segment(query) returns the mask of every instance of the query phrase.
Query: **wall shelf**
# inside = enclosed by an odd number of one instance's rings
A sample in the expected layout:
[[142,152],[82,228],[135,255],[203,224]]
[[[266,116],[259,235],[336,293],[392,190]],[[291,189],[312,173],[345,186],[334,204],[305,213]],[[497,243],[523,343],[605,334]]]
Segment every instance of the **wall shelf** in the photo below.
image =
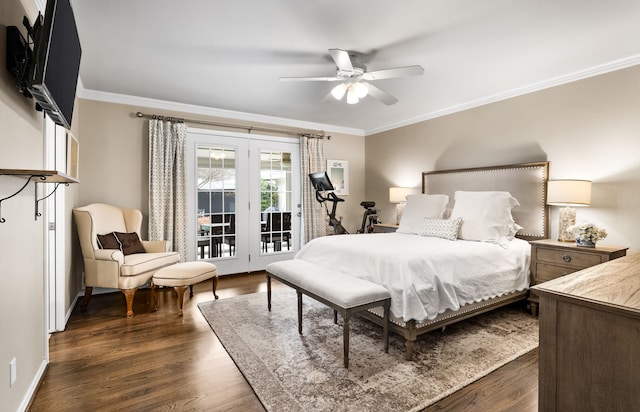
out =
[[[14,176],[26,178],[27,182],[15,193],[0,200],[0,223],[4,223],[5,219],[2,217],[1,208],[2,202],[13,197],[14,197],[23,191],[32,180],[34,183],[35,191],[35,219],[42,215],[39,212],[39,202],[51,196],[56,191],[60,184],[63,184],[67,186],[71,183],[79,183],[79,180],[62,172],[51,170],[12,169],[0,169],[0,175]],[[40,199],[37,198],[37,183],[51,183],[55,184],[53,191],[46,196]]]
[[0,169],[0,175],[10,175],[26,177],[38,177],[41,183],[79,183],[79,180],[68,175],[62,172],[53,170],[40,170],[18,169]]

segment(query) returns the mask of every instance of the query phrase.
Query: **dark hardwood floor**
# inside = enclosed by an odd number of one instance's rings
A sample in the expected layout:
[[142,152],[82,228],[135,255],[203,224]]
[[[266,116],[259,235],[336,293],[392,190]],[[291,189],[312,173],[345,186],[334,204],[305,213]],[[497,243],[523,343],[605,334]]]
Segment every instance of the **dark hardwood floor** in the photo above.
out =
[[[159,311],[150,313],[150,294],[148,288],[137,292],[134,304],[134,318],[126,320],[124,299],[121,292],[94,296],[86,312],[81,313],[77,307],[71,315],[65,331],[50,336],[50,364],[28,411],[165,411],[264,411],[263,407],[196,307],[197,302],[213,299],[210,281],[195,285],[193,299],[185,298],[184,317],[177,317],[177,298],[172,288],[159,289]],[[538,351],[534,350],[424,410],[426,411],[537,411]],[[218,292],[220,299],[267,290],[264,273],[220,277]]]

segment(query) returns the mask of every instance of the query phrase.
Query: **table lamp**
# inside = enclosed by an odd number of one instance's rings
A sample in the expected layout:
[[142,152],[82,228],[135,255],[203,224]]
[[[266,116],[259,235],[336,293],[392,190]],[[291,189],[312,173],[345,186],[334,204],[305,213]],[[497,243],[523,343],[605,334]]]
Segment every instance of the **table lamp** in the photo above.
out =
[[558,240],[567,242],[571,241],[575,241],[575,237],[566,231],[568,227],[575,224],[576,220],[576,211],[571,206],[586,206],[590,205],[591,197],[591,181],[583,180],[555,180],[553,181],[548,181],[547,194],[547,205],[553,205],[566,206],[560,209],[559,218],[559,227]]
[[389,203],[396,203],[396,224],[399,224],[402,213],[404,209],[404,205],[406,204],[406,196],[412,193],[412,189],[404,187],[389,187]]

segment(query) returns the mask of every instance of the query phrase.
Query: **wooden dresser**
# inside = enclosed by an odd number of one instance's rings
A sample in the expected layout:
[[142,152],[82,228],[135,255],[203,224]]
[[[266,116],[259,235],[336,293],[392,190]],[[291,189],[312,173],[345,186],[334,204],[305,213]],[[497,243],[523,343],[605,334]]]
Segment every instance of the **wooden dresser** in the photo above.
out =
[[[594,248],[579,247],[573,242],[561,242],[547,239],[531,242],[531,276],[530,285],[532,286],[608,261],[625,256],[628,248],[613,246],[598,246]],[[532,315],[536,315],[538,307],[538,297],[531,292],[529,298]]]
[[640,407],[640,254],[633,254],[537,285],[532,288],[540,298],[539,395],[539,411],[637,411]]

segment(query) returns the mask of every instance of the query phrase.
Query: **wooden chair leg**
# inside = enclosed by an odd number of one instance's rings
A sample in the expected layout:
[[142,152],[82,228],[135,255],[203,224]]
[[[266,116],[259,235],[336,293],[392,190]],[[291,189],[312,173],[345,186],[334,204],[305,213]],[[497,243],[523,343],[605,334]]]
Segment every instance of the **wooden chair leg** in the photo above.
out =
[[177,286],[173,288],[176,292],[178,296],[179,314],[179,316],[183,316],[183,310],[184,296],[188,287],[186,286]]
[[92,295],[92,289],[94,288],[86,286],[88,287],[85,288],[85,293],[83,299],[81,303],[80,308],[82,312],[86,311],[86,309],[88,305]]
[[190,285],[189,288],[190,292],[189,297],[192,298],[193,296],[193,285]]
[[132,288],[134,289],[121,289],[121,290],[125,296],[127,308],[127,312],[126,317],[128,318],[132,318],[133,316],[133,306],[134,296],[137,290],[137,288]]

